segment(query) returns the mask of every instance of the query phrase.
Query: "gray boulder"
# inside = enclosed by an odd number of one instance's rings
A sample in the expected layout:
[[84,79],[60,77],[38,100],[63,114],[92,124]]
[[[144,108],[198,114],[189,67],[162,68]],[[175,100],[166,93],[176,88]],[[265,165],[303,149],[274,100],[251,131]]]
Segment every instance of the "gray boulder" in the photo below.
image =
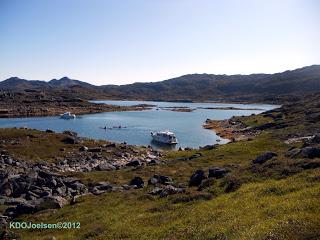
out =
[[194,186],[199,186],[201,184],[202,180],[206,179],[207,178],[204,171],[202,170],[198,170],[190,177],[189,182],[189,187]]
[[306,148],[302,148],[300,154],[299,152],[299,156],[303,157],[304,158],[309,158],[311,159],[320,157],[320,148],[312,147],[304,147]]
[[164,184],[165,185],[171,184],[173,180],[170,177],[161,175],[155,175],[148,180],[148,185]]
[[144,186],[144,182],[142,178],[140,177],[135,177],[130,181],[129,185],[133,186],[133,185],[137,187],[138,188],[143,188]]
[[141,164],[139,160],[134,160],[132,161],[127,163],[126,166],[133,166],[134,167],[142,165]]
[[177,188],[171,185],[166,186],[161,192],[160,195],[161,198],[166,197],[170,195],[172,195],[180,193],[184,193],[185,191],[185,189],[181,188]]
[[63,207],[69,203],[70,202],[66,199],[62,197],[58,196],[48,196],[41,199],[40,200],[36,206],[37,210],[54,209],[62,208]]
[[98,152],[102,152],[102,148],[100,147],[96,147],[94,148],[90,148],[86,151],[90,152],[94,152],[97,153]]
[[117,169],[111,164],[107,163],[103,163],[99,164],[96,168],[96,170],[101,171],[109,171]]
[[262,164],[269,160],[275,156],[277,156],[277,154],[273,152],[268,152],[264,153],[260,155],[254,160],[252,162],[255,164]]
[[151,191],[150,190],[149,194],[154,195],[159,195],[163,190],[163,188],[156,187]]
[[285,156],[291,158],[293,158],[299,155],[301,151],[301,149],[296,148],[292,148],[294,149],[291,149],[285,153]]
[[211,167],[213,168],[209,168],[209,173],[208,177],[211,178],[220,178],[224,177],[227,172],[227,170],[223,168],[215,167]]

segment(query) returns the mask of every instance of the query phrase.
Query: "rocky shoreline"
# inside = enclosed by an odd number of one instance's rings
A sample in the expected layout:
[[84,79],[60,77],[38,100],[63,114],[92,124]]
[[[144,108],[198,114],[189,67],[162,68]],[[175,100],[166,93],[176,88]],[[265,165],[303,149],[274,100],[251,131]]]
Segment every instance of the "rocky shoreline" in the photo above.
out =
[[[1,138],[0,155],[0,205],[7,206],[4,215],[9,217],[14,218],[23,214],[31,214],[42,210],[60,208],[68,204],[74,204],[79,196],[90,194],[98,195],[110,191],[123,191],[135,188],[139,188],[139,184],[134,180],[127,184],[119,185],[111,184],[107,182],[89,183],[85,183],[79,179],[73,176],[73,173],[81,173],[93,171],[111,171],[125,168],[140,167],[144,165],[155,165],[160,163],[161,152],[156,151],[148,147],[140,147],[130,146],[124,143],[121,144],[97,142],[94,146],[89,147],[85,146],[86,140],[77,136],[75,132],[65,131],[62,140],[65,144],[80,147],[71,152],[66,153],[62,158],[56,158],[54,162],[42,161],[31,162],[12,157],[6,149],[11,145],[22,144],[22,137],[17,137],[5,139]],[[47,130],[46,134],[55,134],[52,130]],[[27,131],[25,128],[20,131]],[[60,151],[65,151],[65,149],[60,149]]]
[[149,105],[124,106],[120,106],[101,104],[94,103],[78,98],[74,98],[68,95],[64,96],[58,96],[54,94],[33,92],[29,93],[23,92],[20,93],[16,92],[0,92],[0,118],[28,117],[45,116],[56,116],[64,113],[65,112],[70,112],[77,115],[96,113],[106,112],[121,111],[137,111],[150,109],[153,106]]
[[235,121],[231,119],[223,120],[215,120],[207,119],[204,125],[203,124],[203,128],[213,130],[216,134],[222,138],[229,139],[227,140],[234,141],[246,140],[249,138],[254,136],[258,133],[257,132],[250,128],[246,127],[243,123],[239,121]]

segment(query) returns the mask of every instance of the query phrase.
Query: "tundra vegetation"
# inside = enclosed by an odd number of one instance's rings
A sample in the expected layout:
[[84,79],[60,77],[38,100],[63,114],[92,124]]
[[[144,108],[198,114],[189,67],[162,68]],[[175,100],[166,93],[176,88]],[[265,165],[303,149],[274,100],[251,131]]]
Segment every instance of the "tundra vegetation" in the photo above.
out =
[[[229,133],[242,137],[224,145],[207,146],[201,149],[187,149],[180,151],[157,152],[151,149],[79,138],[73,133],[67,132],[62,134],[25,129],[0,129],[2,170],[1,178],[10,183],[9,168],[21,175],[19,179],[27,179],[22,166],[32,166],[38,177],[35,183],[45,175],[59,183],[50,190],[46,189],[47,182],[42,183],[32,196],[20,193],[19,197],[13,195],[16,189],[8,184],[0,199],[7,204],[1,206],[1,211],[17,221],[27,221],[51,223],[67,221],[80,221],[81,229],[10,230],[12,235],[25,239],[116,239],[320,239],[320,233],[320,94],[315,94],[284,105],[280,108],[259,114],[246,117],[234,117],[224,122],[221,128],[229,128]],[[83,158],[91,162],[100,161],[101,166],[89,164],[86,169],[80,167]],[[12,199],[25,198],[29,201],[16,203]],[[44,206],[43,199],[50,202],[51,206]]]

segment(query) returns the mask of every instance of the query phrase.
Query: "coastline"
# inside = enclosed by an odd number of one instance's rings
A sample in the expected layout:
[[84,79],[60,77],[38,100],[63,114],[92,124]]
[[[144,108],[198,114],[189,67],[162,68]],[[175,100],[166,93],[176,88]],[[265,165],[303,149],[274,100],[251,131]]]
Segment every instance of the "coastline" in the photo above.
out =
[[251,131],[248,131],[248,129],[243,123],[238,121],[233,121],[231,117],[230,119],[222,120],[215,120],[207,119],[205,123],[203,124],[203,128],[213,130],[219,137],[224,138],[229,140],[232,142],[246,140],[255,135],[255,133]]

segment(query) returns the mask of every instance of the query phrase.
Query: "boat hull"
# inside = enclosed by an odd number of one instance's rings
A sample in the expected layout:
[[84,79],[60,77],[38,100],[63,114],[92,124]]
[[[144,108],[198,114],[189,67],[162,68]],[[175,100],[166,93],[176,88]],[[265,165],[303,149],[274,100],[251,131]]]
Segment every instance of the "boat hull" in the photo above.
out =
[[161,143],[173,145],[173,144],[177,144],[179,142],[175,139],[173,139],[165,138],[156,134],[151,133],[151,136],[153,140]]

